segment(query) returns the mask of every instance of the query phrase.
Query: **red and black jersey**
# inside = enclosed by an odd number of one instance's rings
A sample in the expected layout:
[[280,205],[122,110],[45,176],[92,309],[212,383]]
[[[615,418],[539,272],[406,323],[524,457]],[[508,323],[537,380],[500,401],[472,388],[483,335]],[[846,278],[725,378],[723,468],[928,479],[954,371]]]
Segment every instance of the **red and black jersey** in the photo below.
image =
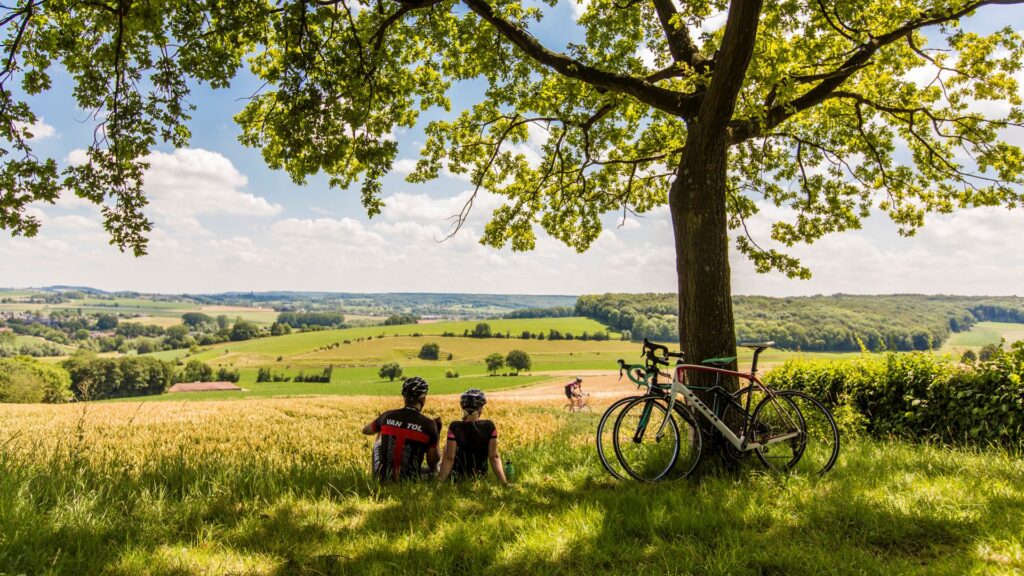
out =
[[436,423],[413,408],[407,407],[384,412],[373,421],[372,428],[378,435],[373,450],[373,472],[382,481],[418,478],[425,454],[429,448],[437,444],[439,436]]
[[453,477],[458,478],[486,475],[487,469],[489,443],[492,438],[497,438],[497,432],[494,423],[489,420],[477,420],[473,421],[453,421],[450,425],[447,437],[449,441],[455,440],[457,449],[452,471]]

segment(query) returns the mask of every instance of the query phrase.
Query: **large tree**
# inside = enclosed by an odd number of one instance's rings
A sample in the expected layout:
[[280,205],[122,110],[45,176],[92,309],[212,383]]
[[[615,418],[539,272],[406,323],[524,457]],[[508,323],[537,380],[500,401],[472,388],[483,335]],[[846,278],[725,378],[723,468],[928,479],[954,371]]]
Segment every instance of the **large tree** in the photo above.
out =
[[[0,7],[7,36],[0,80],[0,134],[6,140],[0,172],[0,225],[16,234],[34,234],[39,224],[25,209],[34,201],[52,201],[62,187],[102,205],[112,243],[141,255],[150,229],[141,183],[147,153],[160,141],[183,147],[188,141],[188,93],[197,81],[226,87],[243,65],[265,82],[237,115],[245,144],[260,148],[269,166],[286,169],[297,183],[321,171],[342,189],[361,180],[362,201],[371,216],[381,210],[381,180],[396,159],[395,128],[414,126],[422,110],[449,106],[449,93],[466,85],[481,87],[478,101],[450,120],[429,122],[425,147],[411,181],[430,180],[442,170],[470,174],[476,187],[506,198],[485,228],[484,243],[522,250],[533,248],[537,226],[582,252],[598,237],[604,212],[641,213],[668,202],[675,236],[682,345],[692,359],[731,353],[735,349],[728,254],[730,239],[759,269],[809,275],[797,260],[749,239],[745,223],[764,202],[788,208],[790,217],[773,225],[771,238],[784,245],[813,241],[825,234],[855,228],[872,209],[887,213],[907,235],[923,224],[925,214],[963,207],[1019,204],[1024,163],[1020,148],[999,142],[1006,129],[1024,124],[1019,87],[1013,78],[1024,56],[1020,35],[1008,27],[985,36],[964,31],[959,21],[986,5],[1018,3],[1005,0],[692,0],[590,0],[578,20],[581,42],[546,45],[529,31],[556,5],[500,0],[14,0]],[[31,153],[32,95],[51,89],[51,70],[59,66],[73,78],[75,99],[96,120],[96,136],[82,161],[65,168]],[[531,163],[520,151],[531,130],[541,136],[540,160]],[[472,207],[472,198],[454,222],[457,230]],[[717,28],[706,24],[724,10],[725,24]]]

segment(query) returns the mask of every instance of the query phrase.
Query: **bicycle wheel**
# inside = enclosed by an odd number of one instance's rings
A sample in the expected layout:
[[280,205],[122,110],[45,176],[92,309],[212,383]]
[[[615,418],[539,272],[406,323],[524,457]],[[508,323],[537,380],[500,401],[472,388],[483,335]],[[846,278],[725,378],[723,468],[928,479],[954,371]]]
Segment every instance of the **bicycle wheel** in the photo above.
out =
[[[723,397],[718,400],[724,403],[723,407],[719,410],[719,418],[738,435],[742,433],[751,417],[751,413],[747,412],[746,407],[747,398],[750,388],[746,386],[736,391],[728,398]],[[739,462],[745,460],[751,456],[751,452],[738,449],[730,441],[724,441],[725,455],[734,461]],[[751,401],[751,405],[756,406],[756,402]]]
[[[668,411],[667,400],[645,397],[636,399],[624,407],[616,419],[613,434],[615,452],[620,464],[631,477],[646,482],[654,482],[662,479],[673,470],[682,455],[682,468],[674,477],[685,477],[691,474],[699,461],[702,446],[700,432],[689,415],[684,412],[678,412],[665,418]],[[665,425],[660,438],[658,434],[664,421]]]
[[818,399],[802,391],[786,390],[777,393],[799,410],[803,424],[805,433],[801,440],[803,444],[802,455],[794,467],[795,471],[824,475],[834,466],[837,461],[840,449],[840,435],[832,414]]
[[584,411],[588,413],[593,413],[593,410],[590,404],[585,399],[583,404],[578,408],[578,411],[582,412]]
[[[781,472],[789,470],[796,465],[802,456],[804,447],[804,425],[800,411],[790,399],[777,392],[773,395],[768,395],[758,403],[751,416],[749,436],[751,442],[768,443],[753,450],[761,462],[770,469]],[[793,436],[784,440],[772,441],[782,436]]]
[[606,454],[606,450],[614,450],[613,430],[615,419],[623,407],[642,396],[631,396],[615,401],[603,414],[597,427],[596,442],[597,451],[603,467],[615,478],[619,480],[626,480],[629,476],[616,457],[609,457],[611,454]]

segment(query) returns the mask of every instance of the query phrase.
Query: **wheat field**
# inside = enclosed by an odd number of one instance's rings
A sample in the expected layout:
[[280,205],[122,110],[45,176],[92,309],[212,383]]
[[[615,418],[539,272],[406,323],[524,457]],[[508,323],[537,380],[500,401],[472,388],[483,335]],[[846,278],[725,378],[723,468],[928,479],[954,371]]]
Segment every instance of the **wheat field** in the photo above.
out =
[[[636,574],[1019,574],[1024,568],[1024,465],[1010,454],[851,439],[836,469],[824,479],[769,474],[752,466],[738,473],[709,469],[700,479],[653,486],[616,482],[599,467],[592,440],[598,416],[563,414],[558,401],[529,402],[501,399],[488,404],[486,416],[497,422],[503,456],[514,461],[520,478],[513,486],[501,486],[490,480],[462,485],[415,484],[380,487],[368,476],[370,439],[358,430],[381,410],[395,406],[393,398],[325,397],[217,402],[110,403],[55,406],[1,405],[0,415],[0,574]],[[450,420],[459,414],[452,398],[431,397],[424,412]]]

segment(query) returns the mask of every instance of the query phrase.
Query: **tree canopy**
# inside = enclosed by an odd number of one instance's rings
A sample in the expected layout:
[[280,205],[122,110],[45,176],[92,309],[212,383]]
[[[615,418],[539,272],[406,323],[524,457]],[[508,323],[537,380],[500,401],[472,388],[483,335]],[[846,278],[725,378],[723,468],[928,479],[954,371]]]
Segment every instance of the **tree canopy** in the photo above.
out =
[[[481,88],[475,102],[451,117],[428,122],[420,159],[407,180],[421,183],[446,171],[469,175],[475,190],[453,222],[456,233],[484,189],[504,198],[484,228],[483,243],[525,251],[535,246],[538,228],[582,252],[599,236],[605,212],[643,213],[667,202],[675,240],[681,342],[691,358],[735,353],[729,250],[730,242],[762,271],[778,270],[800,278],[811,274],[796,258],[751,236],[746,221],[765,206],[782,207],[769,237],[783,247],[858,227],[873,210],[885,213],[908,235],[923,225],[926,214],[976,206],[1018,206],[1024,198],[1024,153],[1003,139],[1008,129],[1024,129],[1024,107],[1016,75],[1024,60],[1024,40],[1010,25],[986,34],[966,30],[960,22],[986,6],[1024,3],[1020,0],[648,0],[588,0],[576,23],[564,22],[562,38],[541,40],[534,34],[543,18],[567,18],[555,0],[529,4],[513,0],[160,0],[19,0],[0,8],[6,56],[0,75],[0,156],[0,226],[16,234],[34,235],[40,223],[26,210],[33,201],[54,201],[61,187],[101,205],[112,243],[143,255],[150,229],[142,186],[147,154],[159,144],[186,146],[193,85],[229,86],[244,66],[263,83],[236,116],[243,144],[260,149],[269,167],[285,170],[297,184],[321,172],[339,189],[360,183],[362,204],[371,217],[382,210],[382,180],[397,157],[396,131],[415,126],[424,110],[451,110],[451,94],[471,84]],[[93,143],[66,168],[32,154],[30,98],[50,89],[55,68],[71,75],[74,99],[96,121]],[[539,153],[532,161],[523,150],[533,131]],[[709,24],[724,11],[724,26]]]
[[[181,147],[188,143],[189,93],[198,82],[224,88],[244,65],[266,83],[237,116],[244,143],[261,149],[269,165],[287,170],[296,182],[323,171],[335,186],[346,187],[361,179],[363,203],[372,215],[381,209],[381,180],[395,160],[394,129],[413,126],[424,109],[448,106],[456,82],[482,78],[487,88],[480,101],[449,121],[433,121],[413,181],[434,178],[442,168],[471,175],[478,189],[494,190],[508,198],[486,229],[486,243],[524,249],[534,246],[535,224],[582,251],[600,234],[599,215],[610,210],[642,212],[664,203],[691,123],[715,108],[700,108],[733,62],[723,44],[730,28],[701,30],[708,20],[728,5],[722,0],[634,2],[591,0],[579,20],[586,42],[546,47],[529,32],[555,5],[478,0],[262,1],[227,3],[211,0],[132,1],[19,0],[1,8],[7,58],[0,74],[0,135],[4,140],[0,226],[16,234],[35,234],[39,224],[25,209],[32,201],[53,201],[62,187],[102,205],[113,243],[142,254],[150,227],[141,186],[146,154],[161,142]],[[1008,26],[987,36],[963,31],[959,21],[984,5],[1013,3],[1005,0],[787,1],[751,5],[728,15],[739,41],[753,42],[751,61],[736,79],[736,110],[726,119],[730,150],[728,207],[738,246],[764,270],[777,267],[801,276],[808,272],[781,253],[761,250],[741,230],[761,199],[792,209],[793,218],[775,224],[771,236],[786,245],[855,227],[873,207],[887,212],[908,235],[923,223],[924,213],[965,206],[1019,203],[1024,159],[1019,148],[998,141],[1002,129],[1024,123],[1019,88],[1013,77],[1024,59],[1020,34]],[[72,75],[77,104],[91,112],[97,130],[83,162],[59,170],[55,159],[35,157],[29,139],[35,116],[30,97],[50,89],[57,67]],[[527,140],[530,125],[542,129],[542,160],[532,164],[514,146]],[[1001,102],[996,113],[980,112],[982,102]]]

